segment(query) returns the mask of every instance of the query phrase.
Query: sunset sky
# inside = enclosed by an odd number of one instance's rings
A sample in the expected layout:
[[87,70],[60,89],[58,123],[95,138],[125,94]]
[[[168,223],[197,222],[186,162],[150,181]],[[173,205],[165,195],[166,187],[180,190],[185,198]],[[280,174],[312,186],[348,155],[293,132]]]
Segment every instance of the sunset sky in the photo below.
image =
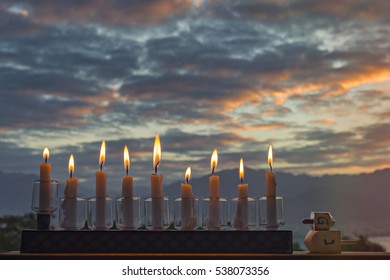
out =
[[53,176],[63,182],[68,175],[67,168],[69,156],[73,152],[76,162],[75,174],[85,186],[94,186],[94,173],[98,168],[100,145],[103,138],[107,143],[107,159],[104,167],[112,185],[117,185],[123,173],[123,145],[128,144],[131,156],[130,174],[134,176],[137,184],[147,187],[149,174],[153,172],[152,156],[154,136],[160,134],[162,146],[161,172],[165,175],[165,183],[183,179],[185,170],[190,164],[195,178],[210,173],[210,156],[215,147],[219,152],[218,170],[238,168],[240,156],[244,158],[246,167],[261,170],[267,168],[267,148],[271,143],[274,148],[276,171],[320,175],[324,174],[369,172],[390,167],[390,6],[389,0],[367,1],[338,0],[318,1],[301,0],[255,1],[89,1],[14,1],[0,0],[0,171],[38,174],[44,146],[50,147]]

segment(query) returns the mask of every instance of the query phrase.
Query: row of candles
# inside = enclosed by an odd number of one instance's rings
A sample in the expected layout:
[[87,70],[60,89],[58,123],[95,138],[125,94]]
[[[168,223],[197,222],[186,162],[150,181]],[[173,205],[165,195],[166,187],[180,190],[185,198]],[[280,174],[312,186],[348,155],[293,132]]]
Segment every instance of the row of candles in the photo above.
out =
[[[151,182],[152,216],[153,224],[157,228],[162,224],[163,192],[163,175],[158,173],[158,168],[161,161],[161,147],[159,135],[157,135],[154,142],[153,161],[154,173],[150,176]],[[208,228],[216,228],[219,226],[219,209],[220,187],[219,176],[215,174],[218,162],[218,153],[216,149],[212,152],[211,161],[211,175],[209,178],[209,199],[210,199]],[[99,169],[96,173],[96,222],[97,226],[104,225],[105,204],[98,205],[98,200],[104,200],[107,196],[107,174],[103,170],[103,166],[105,161],[106,147],[105,140],[101,145],[99,161]],[[272,169],[273,160],[272,151],[272,146],[270,146],[268,152],[268,162],[270,170],[266,172],[266,178],[267,220],[269,224],[276,225],[276,176]],[[49,155],[49,149],[45,148],[43,152],[44,161],[40,165],[39,211],[44,212],[50,208],[50,195],[51,165],[48,161]],[[133,198],[133,177],[129,175],[130,163],[130,158],[127,146],[125,146],[123,155],[124,161],[125,175],[122,179],[122,198]],[[69,178],[67,178],[64,193],[64,200],[77,199],[78,178],[74,176],[75,163],[73,154],[69,160]],[[181,183],[181,197],[183,201],[194,198],[191,184],[189,182],[192,168],[188,167],[185,173],[185,182]],[[248,184],[244,184],[244,165],[242,157],[239,166],[239,170],[238,199],[244,199],[248,198]],[[239,209],[247,206],[238,204],[237,212],[246,213],[246,209]],[[69,209],[68,212],[75,212],[76,210]],[[182,204],[183,210],[188,207]],[[68,205],[68,207],[76,207],[76,205]]]

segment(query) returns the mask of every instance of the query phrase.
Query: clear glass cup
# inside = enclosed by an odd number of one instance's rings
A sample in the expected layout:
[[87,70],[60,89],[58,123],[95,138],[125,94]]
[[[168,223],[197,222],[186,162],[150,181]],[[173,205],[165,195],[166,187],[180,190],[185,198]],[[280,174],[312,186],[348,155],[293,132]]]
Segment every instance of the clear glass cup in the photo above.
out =
[[58,194],[58,190],[59,182],[56,180],[47,181],[33,180],[32,200],[31,209],[39,214],[47,214],[49,215],[57,209]]
[[228,204],[226,198],[211,198],[207,197],[202,200],[202,227],[207,230],[213,231],[226,229],[227,225],[227,214]]
[[133,197],[121,197],[116,198],[116,225],[118,229],[125,230],[137,230],[141,226],[140,221],[141,221],[140,214],[140,197],[135,196]]
[[65,198],[63,197],[59,199],[59,227],[65,230],[79,230],[85,226],[86,216],[86,199],[78,197],[76,198]]
[[256,198],[252,197],[233,197],[230,202],[230,219],[231,227],[236,230],[250,230],[256,228],[257,224],[256,216]]
[[109,196],[103,197],[105,198],[100,198],[92,197],[88,199],[87,208],[87,219],[89,228],[95,230],[109,230],[113,225],[112,205],[113,199]]
[[283,196],[277,196],[273,198],[265,197],[267,196],[263,196],[259,198],[259,222],[260,226],[266,229],[271,230],[275,230],[284,225],[285,221],[284,220],[284,200]]
[[163,230],[167,229],[170,225],[169,208],[169,197],[153,198],[149,197],[144,200],[144,211],[145,225],[146,229],[153,230]]
[[176,198],[174,201],[174,225],[176,229],[181,230],[194,230],[198,228],[199,206],[198,208],[199,200],[196,196],[191,198]]

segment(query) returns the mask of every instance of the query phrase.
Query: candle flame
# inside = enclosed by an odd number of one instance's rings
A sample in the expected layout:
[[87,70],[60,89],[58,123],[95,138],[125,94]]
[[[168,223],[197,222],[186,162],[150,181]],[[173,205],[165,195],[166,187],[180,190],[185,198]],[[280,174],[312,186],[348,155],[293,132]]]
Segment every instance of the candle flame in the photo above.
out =
[[127,172],[130,167],[130,158],[128,148],[126,144],[124,148],[124,154],[123,152],[124,158],[124,168]]
[[46,147],[45,146],[43,153],[43,157],[46,161],[49,157],[50,153],[48,148]]
[[75,165],[74,158],[73,154],[71,154],[69,160],[69,165],[68,170],[71,175],[69,176],[72,177],[72,175],[74,172]]
[[272,149],[272,145],[269,146],[268,155],[268,163],[271,169],[272,172],[273,157]]
[[242,183],[244,179],[244,171],[243,158],[240,159],[239,170],[239,178]]
[[159,135],[157,133],[154,144],[153,159],[153,166],[156,170],[161,160],[161,147]]
[[99,163],[101,170],[102,168],[102,167],[105,161],[106,147],[106,143],[103,139],[101,146],[100,153]]
[[213,174],[215,169],[216,169],[218,162],[218,153],[216,149],[215,149],[212,154],[211,159],[211,168]]
[[191,175],[191,167],[189,166],[186,171],[185,174],[185,181],[188,183],[190,179]]

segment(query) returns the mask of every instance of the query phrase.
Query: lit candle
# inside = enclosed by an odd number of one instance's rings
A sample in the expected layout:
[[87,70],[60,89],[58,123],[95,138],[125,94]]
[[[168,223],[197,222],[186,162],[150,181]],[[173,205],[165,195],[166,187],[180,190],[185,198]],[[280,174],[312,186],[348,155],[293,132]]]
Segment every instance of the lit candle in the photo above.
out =
[[129,170],[130,166],[130,157],[129,153],[128,148],[126,145],[124,148],[124,166],[126,174],[123,176],[122,181],[122,204],[121,204],[123,216],[123,228],[126,229],[134,229],[133,214],[133,177],[128,175]]
[[51,164],[47,162],[50,155],[49,149],[46,147],[45,147],[43,152],[43,156],[44,162],[40,163],[40,181],[50,181],[51,179]]
[[151,175],[151,187],[152,209],[152,224],[153,228],[158,230],[162,229],[163,223],[162,216],[163,218],[163,188],[162,183],[163,179],[163,175],[157,175],[158,170],[161,160],[161,148],[160,139],[157,134],[154,143],[153,160],[153,165],[155,173]]
[[248,184],[244,184],[243,182],[244,178],[244,169],[243,160],[241,157],[240,161],[239,170],[239,174],[240,184],[238,184],[238,197],[245,198],[249,197],[248,196]]
[[219,176],[218,176],[214,174],[218,163],[218,153],[216,149],[215,149],[212,154],[211,161],[211,166],[212,174],[209,178],[209,197],[212,198],[219,198],[220,196],[220,191]]
[[69,159],[69,168],[68,166],[69,173],[69,177],[66,181],[66,186],[64,192],[64,200],[61,206],[63,210],[63,214],[61,223],[61,227],[65,229],[75,229],[77,222],[77,198],[78,178],[73,176],[74,174],[74,170],[75,164],[73,155],[71,155]]
[[99,198],[105,198],[107,194],[106,191],[107,186],[107,182],[106,173],[102,171],[105,160],[106,149],[106,145],[105,141],[102,141],[100,152],[99,163],[100,170],[96,172],[96,197]]
[[268,162],[270,169],[270,171],[266,171],[266,199],[267,221],[267,228],[272,229],[277,229],[276,210],[276,174],[273,173],[273,161],[272,146],[269,146],[268,157]]
[[43,214],[50,214],[51,210],[51,203],[50,199],[51,195],[51,182],[50,184],[51,176],[51,164],[47,162],[50,154],[49,151],[48,147],[44,148],[43,154],[44,162],[40,163],[40,181],[39,202],[39,212]]
[[185,174],[185,183],[181,183],[181,213],[182,229],[187,230],[191,230],[195,229],[197,225],[197,221],[195,205],[195,199],[192,192],[192,187],[189,183],[190,178],[191,174],[191,169],[192,168],[188,167]]
[[209,198],[210,202],[209,209],[209,217],[208,221],[207,226],[209,230],[218,230],[220,227],[220,214],[219,210],[220,206],[219,200],[220,196],[220,191],[219,176],[215,175],[215,170],[217,166],[218,162],[218,153],[216,149],[212,152],[211,161],[211,170],[212,174],[209,178]]
[[240,182],[238,185],[238,190],[237,205],[236,214],[234,218],[233,224],[234,228],[239,229],[247,229],[248,227],[248,184],[243,184],[244,178],[244,169],[243,160],[241,157],[239,167],[239,176]]
[[96,172],[96,210],[95,225],[96,229],[106,229],[105,203],[107,194],[106,190],[107,186],[107,179],[106,174],[103,170],[103,166],[105,161],[106,144],[104,140],[101,145],[99,163],[100,170]]
[[181,183],[181,197],[184,198],[193,198],[192,187],[189,183],[190,178],[191,174],[191,167],[188,167],[185,173],[185,183]]
[[74,174],[75,163],[73,154],[72,154],[69,159],[69,165],[68,169],[69,173],[69,177],[66,181],[66,186],[64,192],[65,198],[75,198],[77,197],[78,179],[78,178],[73,176]]
[[130,166],[130,158],[128,148],[126,145],[124,148],[124,166],[126,174],[122,179],[122,196],[125,197],[133,197],[133,177],[128,175],[129,170]]

